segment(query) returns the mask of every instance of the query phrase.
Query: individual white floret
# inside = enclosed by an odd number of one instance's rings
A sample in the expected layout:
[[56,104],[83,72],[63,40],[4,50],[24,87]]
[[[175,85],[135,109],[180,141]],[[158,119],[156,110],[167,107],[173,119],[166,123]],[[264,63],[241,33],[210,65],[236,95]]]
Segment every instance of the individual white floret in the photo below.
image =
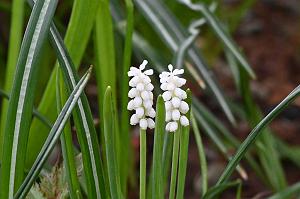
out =
[[139,123],[139,119],[136,114],[133,114],[130,119],[130,124],[133,125],[137,125],[135,124]]
[[153,75],[153,70],[151,69],[143,71],[148,63],[145,59],[138,68],[134,67],[130,67],[130,71],[128,72],[128,76],[133,78],[129,81],[129,85],[131,88],[128,93],[128,97],[133,99],[128,102],[127,110],[135,110],[135,114],[132,115],[130,119],[130,124],[133,125],[139,124],[140,128],[144,130],[148,128],[154,128],[155,124],[152,118],[156,117],[155,116],[155,110],[152,108],[153,104],[153,95],[152,91],[154,88],[148,75]]
[[155,127],[155,123],[153,119],[149,118],[148,117],[147,122],[148,128],[153,129]]
[[141,129],[146,130],[148,126],[148,123],[146,119],[140,119],[139,124]]
[[180,113],[178,109],[174,109],[172,112],[172,120],[177,121],[180,119]]
[[176,122],[169,122],[166,127],[166,130],[170,132],[175,132],[178,128],[178,123]]
[[188,105],[185,101],[181,101],[179,109],[182,114],[186,114],[189,110],[189,106]]
[[188,126],[189,125],[189,121],[187,117],[185,116],[181,116],[180,118],[180,122],[182,126]]

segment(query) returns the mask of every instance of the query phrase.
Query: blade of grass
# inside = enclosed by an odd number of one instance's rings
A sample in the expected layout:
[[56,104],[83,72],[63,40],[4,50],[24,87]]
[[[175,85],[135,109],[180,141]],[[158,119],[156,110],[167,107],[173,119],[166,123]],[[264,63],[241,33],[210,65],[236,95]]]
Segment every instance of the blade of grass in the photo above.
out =
[[200,11],[206,19],[208,24],[210,25],[213,30],[217,35],[224,46],[228,48],[235,57],[240,63],[241,65],[247,72],[252,78],[255,78],[255,74],[243,54],[242,54],[237,46],[233,40],[227,33],[214,15],[209,9],[206,4],[202,3],[198,4],[194,4],[190,1],[180,1],[182,2],[186,5],[193,10]]
[[127,13],[126,22],[126,28],[125,43],[123,57],[122,77],[122,81],[120,81],[121,95],[121,107],[120,130],[120,140],[122,140],[122,147],[129,150],[123,150],[122,154],[120,157],[121,172],[120,179],[122,190],[125,196],[127,191],[128,170],[133,167],[133,163],[132,156],[133,152],[130,144],[129,125],[129,118],[127,109],[128,99],[127,95],[129,90],[128,81],[129,83],[129,78],[127,74],[131,62],[132,46],[132,37],[134,25],[134,7],[131,0],[125,0]]
[[[66,178],[67,180],[71,199],[77,199],[82,198],[79,181],[78,179],[76,166],[75,159],[75,154],[73,148],[72,135],[70,121],[66,122],[65,127],[62,134],[61,133],[60,139],[63,157],[64,161],[63,160],[65,170],[66,172]],[[61,70],[60,72],[58,67],[57,69],[56,86],[56,96],[58,115],[61,111],[62,107],[62,102],[66,102],[66,98],[64,90],[66,90],[64,86],[59,83],[62,82],[61,74]]]
[[206,156],[205,154],[204,147],[200,133],[197,123],[193,114],[193,111],[191,114],[191,123],[196,141],[200,163],[201,173],[201,177],[202,183],[201,181],[202,188],[201,192],[203,197],[206,192],[207,192],[208,186],[208,182],[207,165]]
[[163,142],[165,130],[165,108],[163,99],[160,95],[157,100],[156,105],[156,117],[155,124],[154,141],[153,152],[152,171],[151,175],[152,179],[152,199],[163,199],[164,197],[164,190],[162,185],[163,179],[163,174],[161,160],[162,162],[163,146]]
[[[100,0],[100,8],[96,16],[94,36],[95,63],[96,78],[97,84],[98,104],[100,112],[99,114],[101,122],[103,123],[103,115],[102,106],[104,94],[108,86],[112,87],[111,88],[112,95],[114,102],[117,98],[117,79],[116,66],[115,53],[114,36],[112,20],[110,11],[109,0]],[[119,122],[117,114],[115,117],[115,123],[116,127],[115,131],[113,131],[115,139],[116,145],[116,151],[117,165],[127,164],[129,162],[121,162],[121,152],[129,149],[125,148],[121,148],[120,141]],[[101,146],[106,144],[102,142],[106,139],[103,138],[104,134],[100,134]],[[124,179],[124,176],[120,176],[122,174],[118,167],[118,175],[120,179]],[[107,155],[104,147],[103,156]],[[117,109],[117,104],[114,104],[114,109]],[[104,168],[107,174],[107,169],[108,168],[104,167]],[[101,128],[101,132],[103,132],[103,125]],[[128,154],[128,151],[124,152]],[[107,166],[107,163],[103,164]],[[104,158],[105,163],[106,158]]]
[[103,110],[104,134],[106,153],[106,160],[108,171],[108,176],[110,187],[110,194],[112,199],[119,198],[117,199],[122,198],[122,196],[119,179],[118,178],[118,174],[116,150],[116,142],[115,133],[116,129],[115,123],[116,125],[115,114],[116,114],[114,106],[112,93],[112,89],[108,86],[105,93],[104,97],[103,106]]
[[[4,89],[6,92],[10,91],[12,87],[14,74],[16,67],[19,52],[22,38],[23,28],[24,1],[22,0],[13,0],[12,3],[11,17],[10,34],[9,38],[8,55],[6,67],[4,85]],[[8,105],[8,101],[4,101],[2,102],[1,111],[0,115],[1,113],[0,130],[0,145],[1,147],[3,144],[3,135],[6,121],[6,117]],[[1,160],[2,152],[2,148],[0,147],[0,158]]]
[[241,181],[239,180],[236,181],[227,183],[223,185],[219,185],[208,190],[208,192],[204,195],[203,199],[211,199],[218,198],[219,194],[220,194],[226,190],[232,188],[236,186],[239,187],[241,183]]
[[73,109],[76,105],[78,100],[86,85],[91,73],[91,67],[86,74],[82,77],[69,97],[53,126],[46,141],[43,146],[38,156],[28,174],[20,187],[14,197],[16,199],[21,199],[25,198],[35,180],[38,176],[44,164],[47,159],[60,136],[63,131],[65,125],[72,112]]
[[[137,7],[140,11],[146,18],[156,31],[171,51],[176,52],[179,48],[178,44],[182,43],[185,38],[186,33],[181,25],[177,20],[167,9],[161,2],[155,0],[147,1],[141,1],[135,0]],[[219,87],[216,83],[208,69],[206,64],[198,51],[194,48],[189,49],[187,54],[189,59],[194,63],[197,70],[200,73],[208,88],[210,88],[218,101],[224,112],[228,118],[232,123],[235,123],[235,120],[227,103]],[[153,5],[156,7],[154,11]]]
[[[229,151],[228,153],[228,148],[222,140],[217,134],[211,126],[206,122],[204,118],[200,112],[195,111],[194,114],[196,119],[207,134],[213,141],[216,145],[217,147],[224,156],[225,157],[229,160],[230,160]],[[236,169],[241,176],[242,178],[246,179],[247,177],[247,175],[245,171],[242,167],[238,165]],[[193,102],[194,103],[197,101]],[[196,110],[195,108],[194,110]]]
[[0,187],[1,187],[0,196],[2,198],[12,198],[14,193],[14,189],[19,187],[22,182],[24,175],[24,167],[26,154],[28,134],[30,126],[33,104],[34,95],[38,72],[37,58],[48,33],[50,24],[57,4],[57,0],[46,0],[44,1],[39,1],[33,9],[29,20],[21,47],[17,64],[15,77],[10,98],[4,136],[1,172],[2,173]]
[[[78,69],[80,62],[82,58],[87,45],[92,28],[94,24],[94,21],[99,4],[98,0],[75,0],[73,6],[72,11],[67,30],[64,38],[65,44],[74,63],[75,69]],[[33,120],[31,127],[28,143],[28,151],[30,155],[27,156],[26,166],[30,168],[36,157],[41,147],[47,136],[46,130],[39,121]],[[41,101],[38,107],[39,112],[48,117],[50,121],[55,121],[56,111],[51,107],[55,106],[55,82],[56,70],[53,70],[50,78]],[[33,4],[33,0],[28,0],[29,4]],[[57,62],[54,68],[58,66]],[[84,24],[84,28],[82,28],[82,24]]]
[[[283,169],[280,162],[279,155],[275,147],[276,144],[272,133],[269,129],[265,129],[261,136],[256,145],[257,145],[256,149],[258,152],[260,161],[263,167],[264,172],[266,175],[268,183],[273,189],[277,190],[281,190],[286,186],[286,182],[284,174]],[[248,75],[244,69],[238,65],[235,59],[231,53],[227,51],[227,57],[233,71],[233,73],[238,73],[238,79],[236,76],[236,85],[242,97],[243,97],[245,114],[247,119],[253,128],[262,118],[262,114],[259,108],[255,103],[252,96],[250,88],[250,80]]]
[[300,189],[300,182],[296,183],[294,185],[290,186],[275,194],[270,197],[267,198],[269,199],[277,199],[290,198],[297,197],[295,196],[299,197]]
[[[78,101],[78,107],[75,107],[74,116],[74,121],[78,134],[79,143],[82,151],[85,175],[87,182],[94,186],[88,186],[88,191],[89,197],[96,197],[100,198],[101,196],[100,190],[106,189],[103,177],[103,167],[101,158],[100,153],[100,149],[96,132],[93,122],[93,118],[91,112],[86,95],[84,93]],[[63,73],[65,82],[67,86],[69,93],[73,87],[74,88],[78,79],[73,63],[69,55],[57,30],[53,24],[50,30],[51,35],[50,36],[51,40],[50,40],[56,51]],[[105,197],[105,191],[102,191],[103,197]]]
[[238,149],[236,153],[233,157],[229,162],[227,166],[223,172],[217,183],[217,185],[222,184],[227,181],[238,164],[252,144],[254,143],[256,139],[263,131],[266,126],[267,125],[281,112],[292,102],[299,96],[300,92],[300,86],[298,86],[284,99],[266,116],[261,120],[251,132]]
[[[45,117],[34,108],[33,109],[33,116],[34,116],[39,120],[46,126],[50,129],[52,128],[52,123]],[[0,96],[4,97],[5,99],[9,100],[10,96],[10,95],[1,89],[0,90]]]
[[[204,120],[210,125],[212,130],[218,131],[223,134],[223,135],[226,140],[225,145],[227,141],[228,142],[230,146],[236,148],[240,145],[240,141],[232,135],[226,127],[225,125],[224,125],[206,108],[204,106],[198,99],[194,98],[193,97],[194,107],[195,107],[193,111],[198,112],[202,114]],[[260,178],[263,181],[267,184],[267,183],[263,170],[257,162],[251,155],[252,154],[246,154],[246,158],[249,164],[255,172]],[[217,132],[214,133],[217,134]]]
[[[103,177],[103,167],[101,158],[100,153],[100,148],[97,140],[98,140],[95,128],[93,121],[93,117],[90,109],[86,95],[83,93],[81,97],[78,101],[78,106],[75,107],[74,116],[74,121],[78,136],[80,146],[81,146],[85,176],[87,183],[91,185],[88,188],[88,197],[93,198],[100,198],[101,196],[106,199],[107,191],[106,184]],[[56,52],[58,59],[60,65],[63,72],[63,76],[66,84],[69,94],[75,86],[79,79],[78,75],[76,74],[76,70],[65,45],[57,29],[52,22],[50,30],[50,41]],[[29,5],[33,5],[33,1],[29,1]]]
[[[179,160],[178,175],[177,186],[176,199],[183,199],[184,197],[184,191],[185,185],[186,173],[188,157],[188,153],[189,137],[190,126],[189,125],[185,127],[183,125],[182,130],[180,136],[180,145]],[[187,93],[187,98],[186,102],[190,105],[188,106],[191,107],[192,98],[192,94],[190,90],[189,89],[185,92]],[[190,116],[191,108],[186,115],[190,122]]]

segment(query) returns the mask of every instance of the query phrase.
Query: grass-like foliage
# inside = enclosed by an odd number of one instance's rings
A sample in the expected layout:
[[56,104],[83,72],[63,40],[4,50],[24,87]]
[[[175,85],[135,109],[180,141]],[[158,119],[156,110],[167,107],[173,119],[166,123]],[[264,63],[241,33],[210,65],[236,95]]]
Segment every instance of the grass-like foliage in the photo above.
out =
[[[243,15],[253,4],[253,0],[247,0],[236,8],[234,24],[225,25],[218,14],[222,9],[222,3],[208,0],[195,3],[189,0],[168,1],[150,0],[82,0],[72,1],[42,0],[13,0],[0,2],[0,10],[11,15],[11,20],[9,31],[9,41],[0,41],[0,103],[0,199],[45,198],[45,186],[50,190],[60,190],[57,197],[100,199],[122,199],[132,197],[160,199],[183,199],[187,190],[186,182],[189,171],[189,152],[191,140],[195,140],[199,161],[201,199],[220,198],[226,190],[236,191],[236,198],[242,198],[242,189],[249,168],[273,192],[269,199],[291,198],[300,192],[300,184],[288,185],[280,158],[285,157],[300,167],[299,148],[290,146],[272,133],[267,127],[282,111],[300,95],[300,87],[296,88],[265,117],[253,99],[249,85],[255,74],[243,53],[230,35],[236,25]],[[242,102],[236,105],[226,96],[219,81],[215,78],[208,61],[195,44],[203,28],[220,42],[219,51],[223,50]],[[227,165],[215,184],[209,183],[209,166],[203,140],[204,136],[224,158]],[[227,122],[234,130],[237,122],[244,118],[253,129],[245,140],[240,140],[233,135],[223,122]],[[193,94],[200,91],[220,108],[220,112],[214,113]],[[6,43],[8,43],[7,53],[2,53]],[[218,119],[222,113],[228,121]],[[135,135],[139,137],[139,142],[135,143]],[[52,177],[44,177],[50,171]],[[137,158],[139,167],[134,166]],[[70,19],[68,14],[64,10],[70,11]],[[92,65],[86,70],[85,65]],[[88,95],[84,90],[87,85]],[[235,170],[238,175],[233,177]],[[232,156],[233,149],[237,151]],[[2,67],[6,60],[6,66]]]

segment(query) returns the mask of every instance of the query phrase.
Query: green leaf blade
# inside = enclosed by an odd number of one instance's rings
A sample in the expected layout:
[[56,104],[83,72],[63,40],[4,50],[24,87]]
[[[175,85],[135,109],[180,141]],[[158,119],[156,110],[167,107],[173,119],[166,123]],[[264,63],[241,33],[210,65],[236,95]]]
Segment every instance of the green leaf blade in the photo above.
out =
[[7,119],[5,129],[3,148],[2,164],[1,171],[2,175],[0,196],[2,198],[12,198],[14,193],[14,189],[20,185],[24,176],[24,167],[26,154],[28,134],[31,120],[33,105],[33,101],[38,72],[37,58],[48,33],[51,21],[57,4],[57,0],[47,0],[43,1],[39,1],[33,9],[28,23],[17,63],[17,68],[11,94],[11,99],[9,103]]

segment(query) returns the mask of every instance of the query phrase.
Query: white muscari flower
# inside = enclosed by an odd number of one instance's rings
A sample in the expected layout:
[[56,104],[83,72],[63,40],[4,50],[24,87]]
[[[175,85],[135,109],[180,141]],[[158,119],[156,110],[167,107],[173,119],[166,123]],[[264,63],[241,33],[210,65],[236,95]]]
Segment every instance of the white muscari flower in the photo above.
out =
[[179,123],[179,121],[182,126],[188,126],[189,122],[188,118],[183,114],[186,114],[189,110],[189,105],[184,101],[187,97],[187,95],[185,91],[180,88],[181,87],[186,83],[186,80],[178,76],[184,74],[184,70],[182,69],[174,69],[173,71],[173,67],[170,63],[170,65],[168,65],[169,72],[164,71],[159,75],[160,79],[161,86],[160,87],[164,92],[162,96],[165,102],[166,116],[166,122],[168,122],[166,126],[166,130],[170,132],[174,132],[178,129]]
[[131,110],[135,110],[135,114],[132,115],[130,119],[130,124],[135,125],[139,124],[140,128],[144,130],[148,128],[152,129],[156,126],[153,119],[155,116],[155,110],[152,108],[153,104],[153,95],[152,91],[154,88],[149,77],[149,76],[153,74],[153,70],[151,69],[143,71],[145,68],[148,62],[147,60],[144,60],[138,68],[134,67],[130,67],[130,71],[128,72],[128,76],[133,78],[129,81],[129,85],[131,88],[128,93],[128,97],[132,99],[128,103],[127,109],[131,111]]

